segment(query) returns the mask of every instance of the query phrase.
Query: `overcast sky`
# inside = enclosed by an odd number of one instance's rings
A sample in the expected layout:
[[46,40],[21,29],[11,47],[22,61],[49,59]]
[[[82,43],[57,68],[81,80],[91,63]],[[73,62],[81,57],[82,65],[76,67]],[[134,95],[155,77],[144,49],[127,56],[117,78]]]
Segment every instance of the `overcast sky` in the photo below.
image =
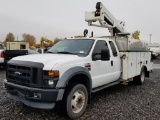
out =
[[[94,11],[97,0],[0,0],[0,41],[3,41],[8,33],[11,32],[15,35],[16,38],[21,39],[23,33],[31,34],[35,36],[38,43],[41,36],[46,37],[52,40],[56,37],[62,38],[67,37],[78,35],[82,35],[84,29],[88,29],[89,32],[94,31],[94,35],[98,36],[103,35],[110,35],[107,29],[98,28],[92,27],[88,27],[84,17],[86,11]],[[160,43],[160,0],[99,0],[104,4],[117,19],[125,21],[126,25],[126,30],[131,33],[137,30],[141,32],[140,38],[149,41],[150,37],[149,34],[152,34],[151,40],[154,44],[155,42]]]

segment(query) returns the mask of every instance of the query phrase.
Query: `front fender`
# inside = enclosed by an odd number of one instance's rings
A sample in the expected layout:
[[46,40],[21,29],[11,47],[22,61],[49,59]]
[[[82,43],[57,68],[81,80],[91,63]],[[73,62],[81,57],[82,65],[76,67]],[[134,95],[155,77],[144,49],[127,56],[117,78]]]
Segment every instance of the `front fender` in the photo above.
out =
[[92,88],[92,83],[91,76],[87,68],[82,67],[78,66],[77,67],[71,68],[66,71],[60,78],[56,86],[56,88],[62,88],[66,87],[67,84],[72,77],[78,74],[85,74],[88,78],[89,81],[87,81],[90,87],[90,92]]

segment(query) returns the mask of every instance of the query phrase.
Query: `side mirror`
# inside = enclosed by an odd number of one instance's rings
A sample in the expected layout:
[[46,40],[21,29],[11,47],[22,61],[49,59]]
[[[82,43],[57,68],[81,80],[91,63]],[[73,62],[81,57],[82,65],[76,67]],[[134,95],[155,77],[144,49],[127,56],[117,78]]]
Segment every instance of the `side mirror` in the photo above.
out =
[[92,55],[92,59],[93,61],[100,60],[101,60],[100,54],[101,55],[100,53],[93,53]]
[[101,60],[104,61],[110,60],[110,56],[109,49],[104,49],[102,50],[101,51]]
[[110,56],[109,49],[103,49],[103,51],[102,49],[100,53],[93,53],[92,55],[92,59],[93,61],[100,60],[105,61],[110,60]]

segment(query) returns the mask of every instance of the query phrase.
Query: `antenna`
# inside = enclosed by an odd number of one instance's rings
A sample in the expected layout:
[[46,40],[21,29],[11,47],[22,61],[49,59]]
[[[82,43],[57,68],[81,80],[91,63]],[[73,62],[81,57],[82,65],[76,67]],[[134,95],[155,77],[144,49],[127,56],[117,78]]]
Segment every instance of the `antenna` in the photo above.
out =
[[86,37],[88,33],[88,30],[86,28],[84,31],[84,37]]

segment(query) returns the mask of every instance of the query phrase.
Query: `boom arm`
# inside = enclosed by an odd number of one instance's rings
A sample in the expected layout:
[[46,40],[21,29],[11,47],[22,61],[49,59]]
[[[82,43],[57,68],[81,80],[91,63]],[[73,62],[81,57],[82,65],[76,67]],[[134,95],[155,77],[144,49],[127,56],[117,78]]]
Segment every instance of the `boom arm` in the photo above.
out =
[[[123,21],[117,20],[109,11],[101,2],[97,2],[96,7],[96,11],[92,12],[85,12],[85,21],[88,22],[89,27],[90,26],[94,26],[99,27],[108,28],[108,29],[112,36],[115,36],[115,34],[120,35],[131,35],[125,30],[124,25],[125,27],[125,22]],[[94,24],[92,23],[97,21],[99,21],[100,25],[96,24]]]

